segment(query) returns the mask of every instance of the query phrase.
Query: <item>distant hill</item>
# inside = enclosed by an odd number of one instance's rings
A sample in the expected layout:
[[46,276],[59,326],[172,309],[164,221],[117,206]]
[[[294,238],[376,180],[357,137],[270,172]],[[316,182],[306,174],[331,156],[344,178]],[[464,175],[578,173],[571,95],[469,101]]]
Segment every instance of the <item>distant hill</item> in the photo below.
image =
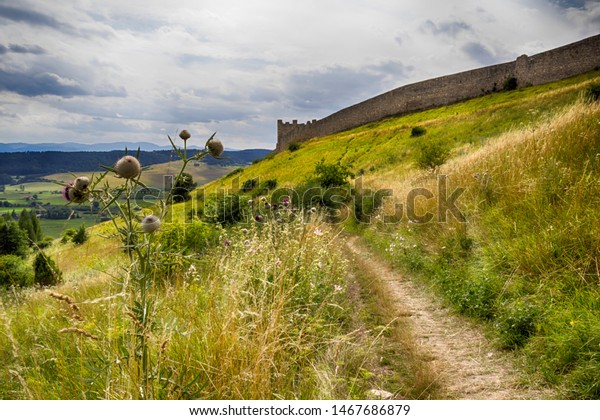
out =
[[[101,165],[113,165],[123,154],[123,150],[95,152],[86,151],[68,152],[61,151],[23,152],[0,153],[0,174],[28,176],[34,175],[39,176],[64,172],[82,172],[97,171],[101,169]],[[265,149],[249,149],[236,151],[225,151],[221,160],[206,158],[202,161],[209,165],[230,166],[247,166],[257,159],[262,158],[272,151]],[[170,150],[157,150],[153,151],[140,151],[140,160],[144,166],[158,164],[178,160],[177,156]],[[200,150],[188,150],[190,156]],[[136,153],[130,149],[132,154]]]
[[[48,151],[71,152],[95,152],[121,150],[137,150],[138,148],[145,151],[166,150],[170,150],[172,146],[160,146],[156,144],[147,142],[118,142],[90,144],[84,144],[72,142],[58,143],[38,143],[38,144],[18,142],[19,143],[0,143],[0,153],[21,152],[39,152]],[[189,146],[193,148],[201,148],[201,146],[193,145]]]

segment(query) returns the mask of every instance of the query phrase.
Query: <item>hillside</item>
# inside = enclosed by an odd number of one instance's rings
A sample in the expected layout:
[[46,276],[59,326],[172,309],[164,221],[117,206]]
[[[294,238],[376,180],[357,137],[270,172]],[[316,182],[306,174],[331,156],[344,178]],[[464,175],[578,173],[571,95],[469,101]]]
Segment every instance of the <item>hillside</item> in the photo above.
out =
[[[336,399],[547,398],[598,399],[600,395],[600,291],[600,213],[600,103],[591,99],[590,87],[600,85],[600,70],[558,82],[491,94],[457,104],[376,122],[328,137],[317,138],[234,171],[194,192],[193,200],[170,207],[136,210],[132,204],[135,181],[122,180],[95,197],[106,203],[122,203],[112,222],[89,229],[90,238],[81,245],[55,243],[45,253],[63,273],[48,289],[16,288],[0,295],[0,365],[0,398],[167,399]],[[35,252],[0,260],[10,272],[18,272],[23,285],[38,283],[29,264]],[[164,220],[162,226],[146,217],[150,212]]]
[[[298,150],[287,150],[206,187],[200,196],[207,197],[217,188],[236,192],[236,186],[259,185],[269,179],[278,187],[268,193],[272,198],[290,194],[298,206],[313,206],[319,202],[346,231],[357,233],[397,269],[433,289],[456,311],[479,322],[498,348],[510,350],[523,359],[528,380],[562,388],[567,398],[598,398],[600,394],[600,365],[598,361],[600,339],[599,282],[600,226],[598,208],[600,169],[600,110],[598,103],[583,98],[589,85],[600,83],[599,71],[555,83],[494,94],[452,105],[370,124],[349,131],[303,143]],[[343,200],[328,201],[326,190],[315,193],[319,178],[314,168],[322,159],[329,164],[350,168],[356,177],[350,182],[354,188]],[[450,153],[447,162],[436,170],[438,177],[414,164],[431,144]],[[418,126],[427,130],[423,136],[411,136],[411,130]],[[240,193],[250,196],[267,192],[261,188]]]

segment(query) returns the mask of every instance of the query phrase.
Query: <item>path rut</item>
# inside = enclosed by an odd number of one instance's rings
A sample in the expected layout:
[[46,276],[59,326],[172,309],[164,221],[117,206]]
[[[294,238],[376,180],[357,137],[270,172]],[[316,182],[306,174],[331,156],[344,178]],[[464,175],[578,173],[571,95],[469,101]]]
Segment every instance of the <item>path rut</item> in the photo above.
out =
[[360,242],[358,237],[349,237],[345,245],[354,258],[360,258],[364,267],[370,276],[377,276],[384,283],[398,305],[398,312],[406,315],[412,328],[418,349],[432,365],[434,372],[439,372],[439,380],[451,398],[460,399],[502,400],[513,399],[552,399],[552,391],[544,388],[537,389],[526,386],[520,381],[513,354],[495,348],[476,325],[465,318],[455,314],[441,303],[431,292],[415,284],[404,276],[397,272]]

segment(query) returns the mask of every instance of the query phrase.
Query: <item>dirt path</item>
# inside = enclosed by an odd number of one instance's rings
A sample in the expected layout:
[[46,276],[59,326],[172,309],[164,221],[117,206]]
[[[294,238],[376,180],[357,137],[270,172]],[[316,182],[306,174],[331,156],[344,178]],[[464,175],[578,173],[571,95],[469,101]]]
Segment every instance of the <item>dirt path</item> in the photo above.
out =
[[552,392],[544,389],[532,389],[520,384],[512,354],[495,349],[477,327],[464,318],[454,314],[440,303],[430,292],[409,281],[360,243],[357,237],[349,237],[346,244],[347,248],[354,257],[361,260],[363,269],[369,271],[368,275],[382,280],[398,305],[398,312],[408,316],[419,351],[424,354],[435,372],[439,372],[439,381],[446,387],[448,394],[457,399],[478,399],[493,400],[516,399],[545,399],[552,398]]

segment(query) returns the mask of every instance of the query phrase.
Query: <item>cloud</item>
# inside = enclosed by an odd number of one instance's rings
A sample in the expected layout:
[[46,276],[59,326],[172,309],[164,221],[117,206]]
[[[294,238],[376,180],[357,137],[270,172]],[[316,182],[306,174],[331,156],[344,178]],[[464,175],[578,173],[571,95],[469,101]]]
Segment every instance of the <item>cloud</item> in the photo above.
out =
[[39,46],[35,45],[25,45],[9,44],[8,47],[0,44],[0,55],[9,53],[26,54],[40,55],[46,53],[46,50]]
[[44,26],[59,30],[65,27],[71,27],[70,25],[60,22],[52,17],[42,13],[31,10],[23,9],[15,7],[3,5],[0,5],[0,17],[17,22],[23,22],[35,26]]
[[394,60],[390,60],[385,62],[372,64],[356,69],[350,67],[334,66],[319,70],[294,73],[289,76],[287,96],[293,108],[332,112],[380,93],[391,85],[396,86],[415,68]]
[[487,47],[480,43],[476,42],[469,42],[462,46],[461,50],[466,53],[468,57],[485,66],[497,63],[497,58]]
[[442,35],[446,35],[454,37],[463,32],[468,32],[472,31],[472,26],[466,23],[467,22],[457,20],[453,21],[442,21],[437,24],[430,20],[428,20],[420,27],[423,31],[432,33],[437,36]]
[[370,3],[346,0],[291,2],[198,0],[127,0],[52,2],[41,0],[0,1],[0,106],[0,142],[22,137],[33,123],[41,129],[40,141],[117,141],[134,138],[157,142],[184,126],[196,134],[217,132],[228,145],[274,146],[276,138],[275,122],[278,118],[299,119],[321,118],[347,106],[402,85],[511,59],[525,53],[530,55],[596,34],[600,23],[600,2],[568,0],[481,0],[474,4],[433,0],[412,3],[387,1]]
[[54,95],[68,97],[90,94],[85,90],[74,80],[62,77],[58,74],[45,72],[31,75],[0,70],[0,90],[14,92],[22,95],[31,97],[43,95]]

